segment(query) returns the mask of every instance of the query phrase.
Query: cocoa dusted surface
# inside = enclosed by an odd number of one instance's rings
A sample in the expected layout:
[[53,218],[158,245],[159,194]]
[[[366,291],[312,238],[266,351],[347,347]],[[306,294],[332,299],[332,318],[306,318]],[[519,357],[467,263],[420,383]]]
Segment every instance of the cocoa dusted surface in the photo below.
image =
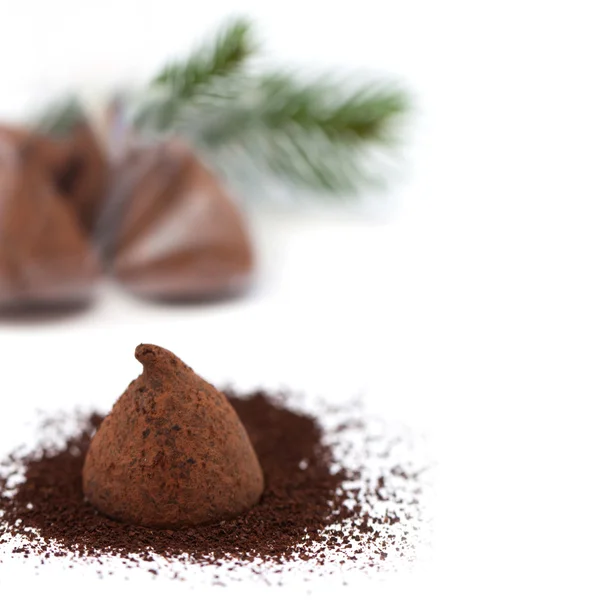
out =
[[143,367],[143,373],[131,383],[104,421],[91,442],[83,472],[83,486],[85,495],[98,510],[120,521],[151,527],[172,529],[219,521],[238,515],[257,503],[264,488],[262,471],[245,429],[225,396],[198,375],[171,352],[155,345],[140,344],[134,354]]

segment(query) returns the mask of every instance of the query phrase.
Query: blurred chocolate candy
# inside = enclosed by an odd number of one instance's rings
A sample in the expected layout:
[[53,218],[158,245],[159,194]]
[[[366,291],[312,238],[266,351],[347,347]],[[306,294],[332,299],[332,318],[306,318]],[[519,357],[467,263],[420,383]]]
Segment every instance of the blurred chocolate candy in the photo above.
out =
[[119,163],[113,175],[99,234],[109,264],[116,279],[133,293],[159,300],[194,300],[239,292],[249,281],[253,266],[252,246],[244,218],[213,173],[198,161],[192,150],[176,139],[153,145],[131,149]]
[[4,308],[35,304],[49,304],[78,303],[89,300],[99,273],[98,263],[87,238],[72,209],[57,190],[49,171],[47,151],[54,148],[51,143],[48,147],[40,144],[38,135],[29,135],[23,130],[0,128],[0,305]]
[[25,143],[34,146],[41,165],[46,169],[57,190],[72,207],[84,230],[89,233],[93,232],[106,190],[108,163],[104,151],[90,126],[83,120],[74,124],[67,132],[60,135],[52,135],[20,128],[2,126],[0,130],[5,135],[19,144]]
[[60,160],[55,163],[54,170],[57,181],[58,188],[72,205],[85,231],[91,233],[95,229],[96,223],[106,191],[108,168],[107,160],[97,138],[89,125],[85,122],[81,122],[73,127],[67,136],[53,140],[61,153]]

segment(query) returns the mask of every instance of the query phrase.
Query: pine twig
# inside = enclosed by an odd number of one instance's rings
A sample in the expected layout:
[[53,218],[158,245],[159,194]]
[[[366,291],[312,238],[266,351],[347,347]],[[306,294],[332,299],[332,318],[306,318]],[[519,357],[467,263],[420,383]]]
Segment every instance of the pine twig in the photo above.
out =
[[250,78],[239,82],[237,93],[220,97],[218,101],[199,98],[185,107],[173,123],[174,131],[192,138],[193,143],[207,154],[222,153],[228,149],[235,149],[238,156],[245,154],[247,160],[263,171],[302,186],[329,192],[354,192],[369,179],[366,174],[365,159],[369,149],[376,146],[387,147],[393,142],[394,122],[404,115],[407,109],[407,101],[404,95],[393,86],[379,86],[367,85],[351,91],[344,91],[344,85],[333,83],[330,77],[303,84],[290,75],[274,73],[260,78]]
[[343,82],[335,82],[335,77],[325,76],[311,82],[302,83],[289,74],[272,73],[266,76],[258,82],[260,101],[264,105],[263,118],[266,125],[272,129],[276,129],[290,123],[294,123],[303,130],[308,131],[318,130],[330,140],[343,140],[350,143],[363,141],[367,143],[383,141],[389,132],[393,120],[406,111],[407,103],[405,95],[393,87],[366,85],[348,92]]
[[254,41],[250,23],[244,19],[236,19],[225,26],[212,43],[203,46],[197,50],[186,60],[170,64],[158,74],[152,82],[155,87],[167,88],[171,96],[180,100],[190,99],[197,95],[212,82],[214,78],[230,75],[240,70],[248,59],[257,49]]
[[407,97],[397,86],[383,83],[350,86],[328,75],[308,82],[286,71],[254,75],[246,70],[247,60],[255,50],[249,23],[239,19],[225,27],[212,43],[202,47],[185,60],[167,66],[153,81],[133,121],[142,131],[155,134],[177,134],[187,138],[205,155],[221,163],[221,170],[227,170],[227,163],[233,156],[238,163],[252,164],[256,171],[298,185],[332,193],[354,192],[371,179],[367,174],[366,161],[374,148],[390,148],[394,140],[395,126],[408,111]]

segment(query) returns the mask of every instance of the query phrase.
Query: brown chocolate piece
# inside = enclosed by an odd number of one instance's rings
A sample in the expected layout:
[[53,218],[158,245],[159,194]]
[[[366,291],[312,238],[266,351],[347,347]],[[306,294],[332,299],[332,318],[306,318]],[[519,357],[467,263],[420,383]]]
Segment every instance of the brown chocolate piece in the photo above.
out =
[[2,125],[0,128],[0,134],[5,141],[9,140],[15,143],[17,147],[28,146],[32,154],[34,148],[36,157],[39,161],[50,177],[53,183],[56,183],[64,164],[68,161],[68,153],[66,145],[51,137],[26,128],[7,125]]
[[73,127],[66,136],[51,136],[21,128],[4,126],[0,128],[1,132],[19,144],[27,143],[35,147],[37,157],[46,169],[58,192],[71,205],[85,232],[92,233],[95,229],[105,196],[108,173],[108,163],[104,151],[90,126],[84,121]]
[[117,520],[150,527],[173,529],[191,525],[219,521],[240,514],[258,502],[264,487],[262,470],[245,429],[226,397],[170,352],[158,346],[143,344],[137,347],[135,357],[145,366],[142,375],[132,382],[105,419],[92,440],[83,469],[83,487],[86,497],[101,512]]
[[55,171],[59,188],[72,205],[87,233],[94,232],[107,188],[108,166],[107,159],[93,131],[87,123],[83,122],[74,127],[66,138],[55,140],[62,153],[62,160],[55,165]]
[[169,141],[157,145],[131,150],[117,169],[104,218],[104,240],[115,277],[134,293],[157,299],[178,300],[191,300],[237,292],[249,283],[253,265],[252,247],[244,218],[214,175],[200,162],[189,148],[178,141]]
[[40,303],[47,304],[78,303],[89,299],[99,274],[99,267],[94,253],[75,216],[65,200],[57,191],[48,173],[44,149],[37,144],[35,136],[28,136],[25,132],[0,128],[0,305],[5,308]]

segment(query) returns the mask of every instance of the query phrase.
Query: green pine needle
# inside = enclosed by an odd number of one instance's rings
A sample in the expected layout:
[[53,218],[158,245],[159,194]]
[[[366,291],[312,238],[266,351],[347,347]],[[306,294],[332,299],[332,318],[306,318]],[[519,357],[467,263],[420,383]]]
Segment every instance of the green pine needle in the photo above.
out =
[[153,81],[154,86],[166,87],[172,96],[182,100],[192,98],[201,92],[215,78],[229,75],[240,70],[256,50],[250,23],[243,19],[236,19],[224,27],[213,42],[198,49],[186,60],[172,63],[160,72]]
[[368,159],[375,148],[390,149],[396,141],[397,126],[409,110],[406,95],[397,86],[386,83],[371,83],[356,87],[329,75],[309,81],[285,71],[254,75],[247,70],[247,60],[255,51],[251,26],[247,21],[238,19],[225,27],[212,43],[201,47],[186,60],[169,65],[154,80],[134,118],[135,124],[143,131],[156,134],[176,134],[186,137],[206,156],[213,159],[227,175],[228,163],[251,163],[257,171],[294,184],[336,194],[358,191],[362,185],[373,180],[367,172]]
[[218,154],[235,149],[238,155],[242,153],[259,169],[302,186],[334,193],[355,192],[370,179],[365,172],[365,158],[371,148],[392,146],[396,122],[407,112],[406,97],[393,86],[366,86],[346,92],[343,83],[334,83],[331,77],[304,83],[290,75],[276,73],[256,78],[248,78],[238,81],[237,94],[220,95],[218,100],[203,97],[184,106],[172,123],[173,131],[190,138],[194,144],[206,154]]
[[305,131],[319,130],[331,140],[344,140],[349,143],[357,141],[373,142],[383,140],[388,133],[392,121],[406,110],[407,104],[404,95],[393,87],[366,85],[356,90],[349,92],[343,82],[335,82],[335,78],[328,76],[312,82],[302,83],[289,74],[274,74],[265,76],[258,84],[260,102],[264,105],[263,120],[273,130],[293,122]]

